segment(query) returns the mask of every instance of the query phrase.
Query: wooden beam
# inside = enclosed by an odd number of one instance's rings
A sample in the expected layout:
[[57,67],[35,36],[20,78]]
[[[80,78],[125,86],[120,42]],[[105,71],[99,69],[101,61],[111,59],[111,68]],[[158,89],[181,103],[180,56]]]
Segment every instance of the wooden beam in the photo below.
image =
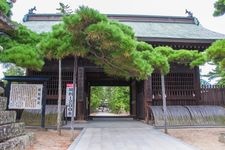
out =
[[85,102],[85,98],[84,83],[85,74],[84,71],[84,67],[78,67],[78,82],[77,80],[78,85],[78,89],[77,94],[78,92],[77,96],[78,94],[77,101],[77,119],[80,120],[84,120],[84,116],[85,106],[84,107]]

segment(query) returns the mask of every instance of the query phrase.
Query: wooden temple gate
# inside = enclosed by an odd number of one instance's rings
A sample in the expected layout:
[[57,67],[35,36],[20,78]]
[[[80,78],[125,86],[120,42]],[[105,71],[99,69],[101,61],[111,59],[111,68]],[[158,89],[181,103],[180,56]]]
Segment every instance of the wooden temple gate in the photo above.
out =
[[[77,119],[81,120],[88,119],[90,111],[90,86],[130,86],[130,115],[135,118],[139,119],[143,119],[147,116],[146,105],[162,105],[161,94],[161,85],[160,74],[155,73],[147,80],[140,81],[132,80],[127,80],[108,76],[104,73],[103,69],[89,62],[88,60],[81,58],[78,62],[77,85],[78,90],[77,97]],[[171,68],[171,72],[165,77],[166,84],[167,105],[197,105],[200,99],[200,93],[199,72],[198,68],[190,69],[187,67],[179,65],[175,65]],[[49,78],[47,85],[47,104],[57,104],[58,84],[58,74],[57,70],[58,66],[58,61],[47,61],[42,71],[43,72],[28,71],[28,76],[44,76]],[[67,83],[72,83],[73,73],[73,57],[62,60],[62,90],[63,100],[62,104],[65,104],[65,100],[66,86]]]
[[[225,38],[225,35],[213,32],[199,25],[198,19],[192,16],[179,17],[173,16],[156,16],[134,15],[107,15],[111,19],[116,20],[132,27],[138,40],[146,42],[150,44],[154,47],[161,46],[169,46],[176,50],[182,49],[197,50],[202,51],[207,48],[210,44],[216,40]],[[131,97],[130,104],[131,108],[130,115],[138,119],[144,119],[147,115],[147,111],[146,107],[150,105],[162,105],[161,88],[161,83],[160,74],[156,72],[147,80],[141,81],[131,80],[127,81],[123,79],[114,78],[106,75],[101,68],[89,62],[85,59],[80,58],[78,62],[78,76],[77,115],[77,119],[88,119],[89,111],[90,91],[90,87],[94,85],[112,85],[114,86],[125,85],[130,87],[130,93]],[[171,67],[171,72],[165,77],[167,102],[168,105],[196,105],[200,104],[200,98],[201,100],[199,69],[197,68],[191,69],[183,65],[173,64]],[[47,104],[57,104],[58,82],[58,62],[53,60],[46,62],[42,72],[28,71],[28,75],[49,77],[47,88]],[[60,22],[62,15],[58,14],[26,14],[24,20],[24,25],[36,32],[47,32],[51,30],[52,25]],[[73,75],[73,57],[69,58],[62,59],[62,68],[63,104],[65,104],[65,99],[66,83],[71,83]]]

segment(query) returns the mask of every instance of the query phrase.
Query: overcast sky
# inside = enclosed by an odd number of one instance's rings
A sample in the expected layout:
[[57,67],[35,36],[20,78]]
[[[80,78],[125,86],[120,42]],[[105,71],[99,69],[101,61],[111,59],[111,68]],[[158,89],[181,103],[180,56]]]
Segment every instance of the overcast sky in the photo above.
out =
[[37,10],[36,13],[56,13],[56,10],[59,6],[59,2],[63,2],[64,4],[68,4],[74,10],[82,5],[88,6],[94,8],[98,10],[102,13],[109,14],[133,14],[156,15],[163,15],[182,16],[186,16],[185,9],[192,11],[195,17],[197,17],[202,25],[207,28],[225,34],[225,16],[221,17],[214,17],[212,16],[214,8],[213,7],[215,0],[25,0],[17,0],[12,10],[13,11],[13,15],[12,19],[17,21],[21,21],[23,17],[28,11],[28,10],[34,6],[36,6]]
[[[18,0],[14,5],[12,10],[13,14],[12,19],[16,21],[21,22],[23,17],[28,11],[32,7],[36,6],[37,10],[35,13],[56,13],[56,10],[59,6],[59,2],[63,2],[64,4],[68,4],[71,8],[73,10],[77,9],[79,6],[83,5],[91,7],[96,9],[102,13],[107,14],[132,14],[155,15],[178,16],[188,16],[185,13],[185,9],[186,9],[192,12],[194,16],[198,18],[202,26],[211,30],[225,34],[225,16],[219,17],[214,17],[212,16],[214,8],[213,7],[215,0],[25,0]],[[204,73],[209,72],[206,70],[210,70],[210,68],[207,67],[203,68]],[[1,73],[0,76],[1,78]]]

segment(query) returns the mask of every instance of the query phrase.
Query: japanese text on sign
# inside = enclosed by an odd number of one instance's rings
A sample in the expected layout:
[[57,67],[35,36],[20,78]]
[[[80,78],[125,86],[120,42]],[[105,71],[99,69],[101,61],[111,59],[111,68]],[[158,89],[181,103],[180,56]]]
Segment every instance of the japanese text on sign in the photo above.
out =
[[43,85],[41,84],[11,84],[10,96],[9,101],[9,108],[12,109],[41,109],[42,103],[42,93]]
[[[73,102],[74,98],[73,100],[73,93],[76,89],[76,87],[74,91],[73,84],[67,84],[66,87],[66,100],[67,110],[66,117],[71,117],[74,109],[74,118],[76,115],[76,102]],[[75,98],[76,96],[76,91],[75,93]]]

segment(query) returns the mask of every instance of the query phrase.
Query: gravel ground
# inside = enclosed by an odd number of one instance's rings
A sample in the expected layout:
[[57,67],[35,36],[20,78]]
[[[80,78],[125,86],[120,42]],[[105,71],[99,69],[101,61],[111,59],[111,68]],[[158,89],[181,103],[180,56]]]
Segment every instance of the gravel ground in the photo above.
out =
[[[46,131],[42,131],[39,129],[38,129],[27,130],[34,133],[34,139],[33,143],[29,148],[28,146],[27,150],[66,150],[72,142],[71,141],[71,137],[72,135],[70,130],[62,130],[61,134],[63,135],[59,136],[57,131],[55,130],[50,129]],[[76,130],[74,132],[75,137],[78,136],[80,131]]]
[[188,129],[169,129],[169,135],[173,136],[179,139],[200,149],[201,150],[225,150],[225,136],[224,138],[225,132],[225,128],[192,128]]
[[[179,139],[200,149],[201,150],[225,150],[225,128],[189,128],[187,129],[169,129],[169,135],[173,136]],[[62,134],[63,135],[59,136],[56,130],[52,130],[42,131],[38,129],[27,130],[34,133],[34,144],[30,146],[27,150],[66,150],[69,146],[71,143],[71,134],[70,130],[62,130]],[[80,131],[76,130],[73,132],[75,133],[75,137],[79,135]]]

